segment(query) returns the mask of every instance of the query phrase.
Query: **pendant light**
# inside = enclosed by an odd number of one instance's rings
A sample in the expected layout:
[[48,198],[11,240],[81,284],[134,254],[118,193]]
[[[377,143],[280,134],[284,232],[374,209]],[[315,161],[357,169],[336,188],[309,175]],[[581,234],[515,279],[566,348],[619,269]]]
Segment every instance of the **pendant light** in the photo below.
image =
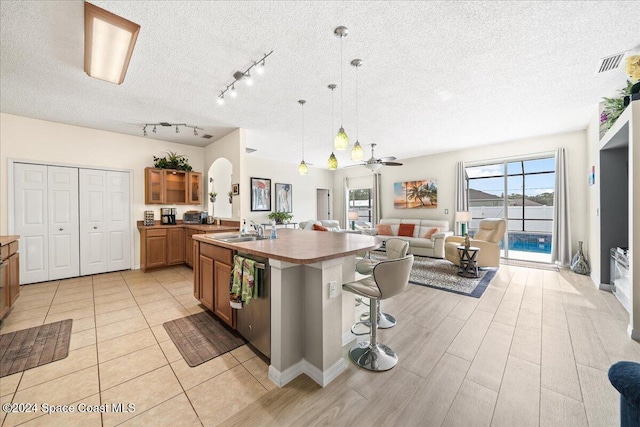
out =
[[302,136],[301,140],[302,144],[302,159],[298,168],[298,171],[300,175],[307,175],[308,171],[308,168],[306,162],[305,164],[304,155],[304,104],[307,102],[304,100],[300,100],[297,102],[301,105],[302,115]]
[[358,134],[359,125],[358,108],[358,69],[364,62],[360,59],[355,59],[351,61],[351,65],[355,68],[356,72],[356,141],[352,149],[351,156],[352,161],[359,161],[363,160],[364,152],[362,147],[359,141]]
[[[338,165],[338,161],[332,149],[331,155],[327,161],[327,165],[330,171],[331,170],[336,170]],[[334,91],[337,86],[336,84],[331,84],[327,86],[332,92],[332,98],[331,121],[331,128],[333,132],[334,126],[333,122],[334,114]]]
[[342,66],[343,58],[343,44],[342,40],[347,36],[349,32],[347,28],[343,26],[338,26],[334,31],[335,36],[340,38],[340,65],[341,97],[340,101],[341,103],[341,123],[340,128],[337,134],[334,139],[334,148],[338,151],[343,151],[347,149],[349,141],[346,133],[343,127],[343,64]]

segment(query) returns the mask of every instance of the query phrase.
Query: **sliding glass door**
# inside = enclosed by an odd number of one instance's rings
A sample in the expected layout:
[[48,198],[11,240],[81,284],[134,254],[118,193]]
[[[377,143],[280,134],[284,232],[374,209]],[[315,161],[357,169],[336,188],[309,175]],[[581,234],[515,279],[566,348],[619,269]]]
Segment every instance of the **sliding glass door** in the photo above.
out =
[[469,208],[472,215],[472,221],[469,228],[471,236],[477,231],[481,218],[504,218],[508,224],[506,236],[501,245],[502,257],[542,262],[551,262],[551,244],[553,237],[553,206],[555,190],[555,157],[542,157],[520,160],[508,160],[503,162],[466,167]]

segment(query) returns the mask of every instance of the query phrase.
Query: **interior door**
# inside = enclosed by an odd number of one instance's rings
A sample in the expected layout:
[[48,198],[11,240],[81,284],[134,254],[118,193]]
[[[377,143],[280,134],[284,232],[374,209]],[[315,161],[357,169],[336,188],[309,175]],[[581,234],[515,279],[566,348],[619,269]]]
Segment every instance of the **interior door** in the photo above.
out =
[[48,207],[47,211],[48,221],[48,243],[49,275],[48,280],[54,280],[79,276],[79,229],[78,196],[78,168],[48,166]]
[[331,219],[330,202],[329,200],[330,196],[330,191],[327,189],[317,189],[317,209],[316,220],[327,220]]
[[80,269],[81,275],[87,275],[100,273],[108,271],[108,234],[106,213],[107,185],[107,172],[102,170],[79,169],[80,209]]
[[23,255],[23,261],[20,266],[20,278],[21,284],[35,283],[48,280],[48,234],[47,213],[48,199],[47,185],[48,181],[47,166],[30,164],[14,163],[14,233],[20,235],[20,251]]
[[131,269],[131,247],[130,240],[131,236],[130,227],[130,186],[129,182],[130,176],[128,172],[106,171],[107,187],[107,211],[106,220],[108,248],[107,271],[114,271],[127,269]]

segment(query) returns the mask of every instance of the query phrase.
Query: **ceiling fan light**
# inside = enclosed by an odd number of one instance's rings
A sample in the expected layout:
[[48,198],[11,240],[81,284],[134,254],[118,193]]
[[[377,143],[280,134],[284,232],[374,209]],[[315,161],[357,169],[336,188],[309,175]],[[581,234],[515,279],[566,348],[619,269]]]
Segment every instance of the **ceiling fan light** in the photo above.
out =
[[351,153],[351,159],[354,161],[358,161],[363,160],[364,154],[363,148],[359,142],[357,140],[353,147]]
[[338,166],[338,161],[334,153],[332,152],[328,160],[327,161],[327,165],[329,170],[336,170]]
[[345,132],[343,127],[342,126],[334,139],[334,146],[335,150],[339,151],[343,151],[347,149],[348,147],[348,142],[349,142],[347,134]]
[[373,172],[374,172],[381,168],[383,164],[379,163],[368,163],[364,165],[365,167]]
[[298,168],[298,171],[300,175],[307,175],[308,171],[308,167],[304,160],[302,160]]

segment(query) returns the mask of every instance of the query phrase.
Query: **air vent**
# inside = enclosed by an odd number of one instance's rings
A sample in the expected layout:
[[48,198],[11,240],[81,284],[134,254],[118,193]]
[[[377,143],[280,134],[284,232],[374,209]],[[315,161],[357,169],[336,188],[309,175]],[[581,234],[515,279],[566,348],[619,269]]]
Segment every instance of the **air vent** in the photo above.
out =
[[251,148],[246,147],[248,148],[245,149],[247,154],[250,154],[258,150]]
[[205,134],[201,136],[203,137],[202,138],[206,139],[210,139],[214,136],[209,134]]
[[617,54],[607,57],[601,59],[599,64],[597,73],[601,73],[616,69],[620,66],[624,57],[626,52],[621,53]]

